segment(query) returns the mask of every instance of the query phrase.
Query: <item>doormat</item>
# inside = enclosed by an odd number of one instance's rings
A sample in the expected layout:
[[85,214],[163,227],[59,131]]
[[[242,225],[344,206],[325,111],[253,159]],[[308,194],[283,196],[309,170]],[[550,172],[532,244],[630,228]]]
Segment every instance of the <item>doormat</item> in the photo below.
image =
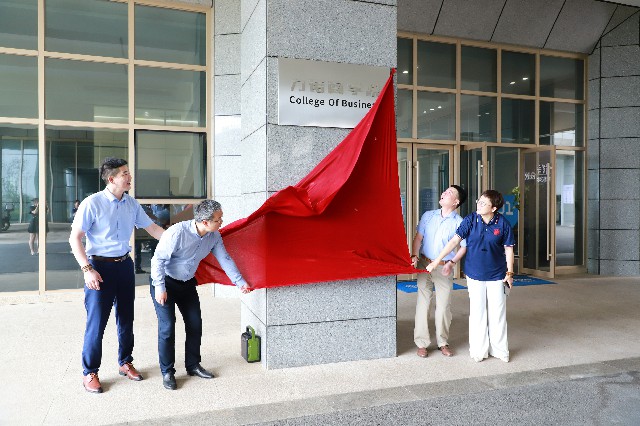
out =
[[[417,292],[417,282],[415,281],[401,281],[397,283],[397,290],[407,293],[412,293]],[[454,282],[453,285],[453,289],[456,290],[462,289],[466,289],[466,287],[459,285]]]
[[553,284],[557,284],[557,283],[549,281],[535,277],[527,275],[514,275],[514,286],[525,286],[534,285]]
[[[533,285],[558,284],[554,282],[550,281],[527,275],[514,275],[514,286],[528,286]],[[397,283],[397,290],[407,293],[412,293],[417,292],[417,281],[401,281]],[[467,288],[454,282],[453,287],[454,290],[465,289]]]

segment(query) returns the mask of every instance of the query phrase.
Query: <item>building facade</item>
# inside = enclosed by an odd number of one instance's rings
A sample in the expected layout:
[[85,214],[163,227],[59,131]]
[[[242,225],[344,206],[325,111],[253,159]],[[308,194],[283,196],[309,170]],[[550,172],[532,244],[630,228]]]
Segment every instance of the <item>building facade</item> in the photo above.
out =
[[[134,194],[151,212],[166,208],[173,221],[189,218],[187,206],[212,196],[224,205],[226,222],[247,216],[275,192],[298,181],[349,133],[349,129],[278,125],[278,58],[288,58],[397,68],[397,118],[399,175],[408,242],[423,211],[436,206],[438,194],[452,182],[465,186],[470,194],[465,214],[483,189],[496,188],[508,197],[506,211],[519,235],[518,260],[521,271],[549,277],[564,273],[635,275],[640,274],[640,6],[632,1],[566,0],[543,1],[383,0],[175,0],[7,0],[0,3],[0,125],[3,216],[9,216],[9,230],[0,234],[0,292],[9,293],[81,289],[84,283],[66,242],[74,202],[102,188],[96,172],[102,158],[109,156],[128,158],[134,177]],[[271,367],[292,365],[286,340],[295,332],[331,334],[354,342],[349,349],[330,349],[321,362],[352,359],[362,341],[349,339],[354,327],[370,329],[380,339],[371,358],[395,355],[395,276],[358,282],[362,292],[354,293],[351,286],[333,283],[267,292],[243,303],[243,323],[258,321],[280,352],[271,354]],[[132,239],[141,285],[145,285],[152,246],[143,232]],[[304,318],[278,306],[293,299],[309,301]],[[32,219],[46,232],[31,236],[27,229]],[[31,213],[36,197],[43,206],[36,220]],[[342,307],[316,303],[327,299],[344,301]],[[31,256],[30,238],[43,248]],[[217,286],[220,294],[231,290]]]

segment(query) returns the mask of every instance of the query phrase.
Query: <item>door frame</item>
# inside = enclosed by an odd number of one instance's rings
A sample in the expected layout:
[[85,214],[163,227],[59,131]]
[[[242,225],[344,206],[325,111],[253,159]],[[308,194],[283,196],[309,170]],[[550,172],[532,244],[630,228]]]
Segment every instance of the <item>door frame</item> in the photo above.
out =
[[[525,213],[527,206],[527,198],[525,188],[525,184],[524,155],[542,152],[549,152],[550,156],[548,165],[547,178],[547,213],[547,241],[546,254],[549,261],[549,271],[533,268],[528,268],[524,267],[524,247],[520,245],[518,265],[518,270],[530,274],[547,278],[555,278],[555,260],[556,254],[555,227],[555,194],[556,146],[542,146],[534,148],[521,148],[519,159],[520,165],[519,185],[520,191],[520,213],[521,217],[518,224],[518,237],[521,241],[524,235],[525,217]],[[536,172],[535,179],[540,178]],[[536,241],[539,235],[536,232]]]
[[[418,150],[448,151],[449,182],[453,184],[455,177],[454,168],[455,146],[451,145],[425,144],[421,143],[397,142],[397,149],[406,149],[407,155],[407,168],[406,172],[407,180],[406,185],[407,197],[406,201],[407,205],[407,221],[406,225],[407,241],[409,250],[411,253],[413,239],[415,234],[415,230],[423,213],[419,211],[419,193],[418,188],[419,170],[417,158],[418,158]],[[397,277],[398,281],[416,280],[417,275],[402,274]]]

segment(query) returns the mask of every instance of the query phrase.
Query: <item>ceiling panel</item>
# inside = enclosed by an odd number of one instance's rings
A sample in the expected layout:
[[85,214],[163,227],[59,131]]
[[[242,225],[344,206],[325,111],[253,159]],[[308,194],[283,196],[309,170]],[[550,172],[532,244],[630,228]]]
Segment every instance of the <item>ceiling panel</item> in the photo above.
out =
[[564,0],[548,0],[544,2],[527,0],[508,0],[504,8],[492,39],[493,42],[507,43],[540,48],[544,45],[562,7]]
[[432,34],[437,17],[441,6],[444,0],[397,0],[397,7],[398,31],[416,32],[426,34]]
[[617,5],[591,0],[566,0],[563,7],[544,47],[550,49],[574,52],[590,53],[602,34],[615,10]]
[[504,5],[504,1],[486,0],[445,0],[434,30],[434,35],[452,36],[477,40],[489,41]]

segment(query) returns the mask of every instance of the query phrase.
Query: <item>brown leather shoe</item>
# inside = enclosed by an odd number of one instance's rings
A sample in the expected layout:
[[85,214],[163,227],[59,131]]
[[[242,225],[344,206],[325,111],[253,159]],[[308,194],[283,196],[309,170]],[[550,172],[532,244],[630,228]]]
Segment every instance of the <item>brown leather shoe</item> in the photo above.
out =
[[449,345],[445,345],[441,347],[439,347],[439,349],[445,357],[451,357],[455,354],[454,353],[450,348]]
[[86,391],[93,393],[102,393],[103,391],[97,373],[90,373],[83,377],[83,385]]
[[139,381],[143,380],[143,376],[138,372],[132,364],[133,363],[126,363],[119,367],[119,373],[121,376],[125,376],[129,378],[130,380]]
[[421,348],[419,347],[417,351],[417,355],[420,357],[425,358],[428,356],[427,348]]

